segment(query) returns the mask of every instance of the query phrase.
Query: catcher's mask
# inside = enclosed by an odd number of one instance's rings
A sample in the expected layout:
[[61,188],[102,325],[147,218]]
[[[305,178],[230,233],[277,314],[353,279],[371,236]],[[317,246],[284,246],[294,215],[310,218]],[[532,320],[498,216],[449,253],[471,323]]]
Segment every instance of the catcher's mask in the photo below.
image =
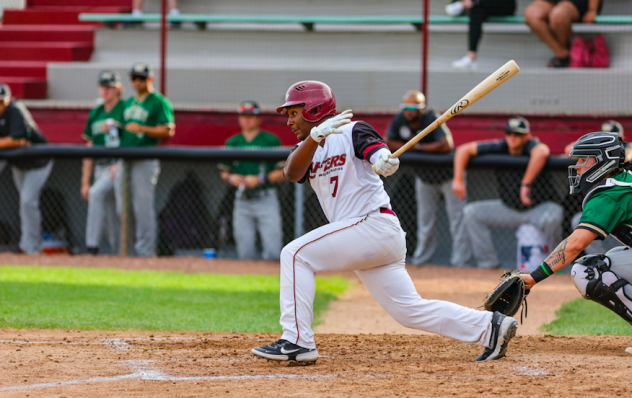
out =
[[[585,193],[613,171],[621,167],[625,160],[625,150],[623,142],[617,133],[600,131],[587,134],[581,137],[573,146],[570,152],[569,156],[573,158],[583,158],[587,159],[583,163],[569,166],[569,176],[570,194],[574,194]],[[580,175],[578,175],[578,169],[586,167],[590,158],[594,158],[596,162]]]

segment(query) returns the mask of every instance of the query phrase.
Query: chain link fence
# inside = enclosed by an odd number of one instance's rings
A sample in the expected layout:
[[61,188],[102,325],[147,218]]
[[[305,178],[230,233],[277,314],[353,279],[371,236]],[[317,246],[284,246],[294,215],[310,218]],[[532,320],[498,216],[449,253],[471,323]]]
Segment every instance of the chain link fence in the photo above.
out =
[[[156,254],[162,256],[202,256],[205,249],[215,249],[217,258],[237,258],[233,229],[232,219],[236,190],[221,180],[218,164],[230,160],[279,161],[287,158],[288,150],[267,150],[263,151],[187,148],[153,148],[143,152],[140,157],[161,159],[161,170],[155,190],[155,206],[157,217],[157,241]],[[78,254],[86,252],[85,239],[88,203],[80,195],[81,157],[113,156],[130,159],[138,157],[139,153],[124,148],[111,150],[97,148],[48,146],[5,151],[1,155],[6,158],[29,156],[51,156],[55,158],[53,170],[40,194],[40,207],[42,215],[42,247],[45,252],[69,252]],[[391,198],[392,206],[407,234],[407,247],[411,262],[418,246],[419,213],[431,209],[436,217],[436,224],[429,238],[436,242],[436,248],[426,263],[450,265],[453,252],[452,236],[445,198],[451,189],[452,155],[403,154],[401,169],[393,176],[385,179],[385,187]],[[310,185],[284,182],[275,185],[279,200],[282,224],[282,240],[284,244],[328,222]],[[529,160],[525,157],[497,156],[486,155],[472,159],[467,172],[467,201],[474,204],[502,197],[502,179],[513,173],[520,178]],[[8,166],[0,176],[0,199],[4,205],[0,211],[0,249],[16,251],[20,234],[19,197]],[[572,231],[571,219],[581,208],[581,200],[568,198],[567,165],[571,162],[565,158],[551,158],[543,172],[550,175],[547,195],[564,210],[560,226],[563,233]],[[516,226],[509,228],[492,228],[491,233],[498,258],[504,268],[515,268],[517,249]],[[122,236],[126,236],[130,255],[134,255],[134,222],[132,206],[128,204],[130,222],[123,226]],[[445,188],[430,201],[428,196],[419,197],[417,179]],[[482,214],[482,219],[496,216],[500,205],[496,203],[489,214]],[[100,253],[113,254],[104,238]],[[476,265],[476,261],[469,257],[465,264]],[[261,249],[260,236],[256,244]]]

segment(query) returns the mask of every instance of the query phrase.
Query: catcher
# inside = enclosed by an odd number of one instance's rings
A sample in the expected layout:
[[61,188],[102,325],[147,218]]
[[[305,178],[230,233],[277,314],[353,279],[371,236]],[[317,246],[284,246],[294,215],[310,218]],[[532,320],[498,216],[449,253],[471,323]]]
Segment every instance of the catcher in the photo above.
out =
[[[632,324],[632,276],[632,186],[632,164],[625,162],[625,150],[624,143],[616,133],[601,131],[582,136],[573,146],[569,156],[578,159],[576,164],[569,167],[570,194],[587,193],[583,203],[583,211],[580,223],[570,236],[563,240],[538,268],[529,274],[518,275],[524,282],[524,289],[528,290],[554,273],[573,263],[571,275],[577,288],[584,298],[594,301],[610,309],[629,323]],[[508,276],[488,298],[485,304],[486,308],[496,308],[500,311],[507,313],[518,309],[513,304],[522,300],[520,282],[513,283]],[[594,239],[604,240],[608,235],[612,235],[624,245],[613,249],[604,254],[594,254],[575,259]]]

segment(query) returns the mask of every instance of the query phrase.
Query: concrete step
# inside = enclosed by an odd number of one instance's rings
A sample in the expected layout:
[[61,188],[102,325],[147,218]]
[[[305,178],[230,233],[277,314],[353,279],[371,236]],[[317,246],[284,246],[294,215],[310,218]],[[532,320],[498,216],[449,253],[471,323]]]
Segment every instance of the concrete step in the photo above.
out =
[[93,50],[92,44],[68,42],[56,42],[52,43],[48,42],[0,42],[0,60],[9,61],[63,61],[67,62],[76,61],[89,61]]
[[56,25],[4,25],[0,27],[0,42],[80,42],[93,43],[94,39],[94,27],[90,26]]
[[0,61],[0,76],[34,78],[43,79],[47,79],[47,62],[27,61]]
[[131,0],[29,0],[29,8],[33,8],[43,6],[53,6],[57,7],[64,6],[104,6],[127,7],[131,7]]
[[12,94],[15,98],[44,99],[47,97],[47,84],[46,79],[29,78],[21,77],[5,77],[0,74],[0,82],[8,84],[11,89]]
[[6,25],[12,25],[16,24],[25,25],[48,25],[52,24],[65,25],[99,25],[99,23],[93,22],[79,22],[78,15],[83,12],[102,13],[115,13],[128,12],[132,9],[125,7],[38,7],[36,8],[21,10],[14,10],[8,9],[4,11],[3,22]]

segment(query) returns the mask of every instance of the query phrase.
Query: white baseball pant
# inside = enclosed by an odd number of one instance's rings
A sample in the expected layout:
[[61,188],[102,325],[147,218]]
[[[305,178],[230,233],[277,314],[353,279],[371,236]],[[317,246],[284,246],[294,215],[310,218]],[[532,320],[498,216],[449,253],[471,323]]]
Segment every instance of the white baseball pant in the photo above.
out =
[[281,312],[280,322],[283,329],[283,338],[302,347],[311,349],[316,348],[312,326],[313,318],[313,303],[316,289],[315,274],[327,271],[354,270],[371,294],[392,317],[404,326],[439,334],[466,342],[479,342],[487,347],[491,334],[492,312],[475,310],[445,301],[422,299],[417,292],[411,279],[405,268],[405,257],[406,253],[405,236],[398,219],[393,215],[376,212],[367,216],[352,218],[322,226],[291,242],[283,250],[281,256],[281,290],[280,294]]

